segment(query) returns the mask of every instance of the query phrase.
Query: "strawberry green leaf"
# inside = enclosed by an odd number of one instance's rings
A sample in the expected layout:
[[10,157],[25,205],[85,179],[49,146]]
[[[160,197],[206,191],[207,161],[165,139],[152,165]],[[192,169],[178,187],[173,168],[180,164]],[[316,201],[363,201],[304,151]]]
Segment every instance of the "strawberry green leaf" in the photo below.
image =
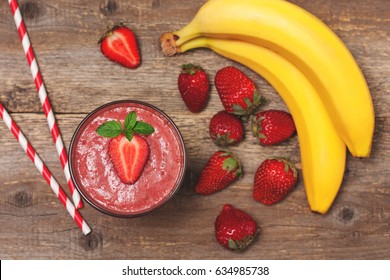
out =
[[239,250],[239,246],[238,245],[233,239],[229,239],[228,242],[228,247],[232,250]]
[[236,115],[243,116],[241,115],[246,115],[247,113],[245,109],[241,106],[238,104],[234,104],[233,103],[232,108],[234,112],[232,112]]
[[189,63],[188,64],[184,64],[181,66],[182,72],[183,73],[184,73],[192,75],[196,74],[196,72],[203,71],[203,70],[200,66]]
[[269,159],[273,159],[278,160],[278,161],[283,163],[284,165],[284,170],[287,174],[288,173],[290,169],[293,173],[294,177],[297,177],[298,175],[298,173],[295,164],[288,159],[289,158],[283,157],[272,157]]
[[134,127],[137,121],[136,118],[136,113],[134,112],[130,112],[126,117],[124,122],[124,126],[126,130],[132,130]]
[[224,151],[218,156],[225,157],[226,157],[222,164],[222,169],[228,171],[226,172],[230,173],[234,172],[236,178],[237,177],[241,177],[242,175],[242,169],[240,161],[230,152],[228,151]]
[[223,163],[223,169],[229,172],[232,172],[238,168],[239,164],[237,160],[233,157],[228,157],[230,158],[225,159]]
[[256,231],[254,235],[250,235],[250,234],[244,237],[240,240],[236,240],[230,239],[228,241],[228,245],[231,250],[241,251],[247,248],[252,242],[257,234],[257,232]]
[[256,106],[258,106],[265,103],[267,101],[265,97],[263,97],[256,89],[253,96],[253,104]]
[[252,105],[253,107],[253,105],[252,101],[248,98],[246,98],[248,97],[244,98],[244,101],[247,106],[247,108],[250,108]]
[[266,139],[267,137],[263,134],[262,133],[258,133],[257,135],[259,139],[261,138],[262,139]]
[[293,176],[296,177],[297,177],[297,171],[295,166],[294,163],[293,163],[287,159],[283,160],[283,161],[285,165],[285,168],[284,169],[287,174],[291,168],[292,173],[293,171]]
[[253,136],[254,136],[258,139],[256,140],[265,139],[267,138],[262,132],[261,134],[262,128],[262,122],[265,118],[264,116],[260,116],[260,117],[253,116],[251,120],[252,120],[252,128]]
[[261,96],[257,90],[255,90],[253,96],[253,100],[247,97],[246,96],[243,100],[246,106],[244,107],[238,104],[233,104],[232,106],[233,112],[235,115],[242,116],[250,115],[256,111],[257,107],[266,101],[264,97]]
[[105,137],[112,138],[116,137],[120,135],[122,131],[122,126],[120,122],[113,120],[111,121],[109,121],[99,126],[96,130],[97,133],[101,136]]
[[133,129],[135,133],[146,135],[152,134],[154,131],[154,127],[149,124],[145,122],[139,121],[137,121]]
[[227,134],[217,134],[215,141],[215,143],[219,146],[225,146],[229,145],[234,144],[234,139],[232,138],[230,138],[230,133],[225,133]]

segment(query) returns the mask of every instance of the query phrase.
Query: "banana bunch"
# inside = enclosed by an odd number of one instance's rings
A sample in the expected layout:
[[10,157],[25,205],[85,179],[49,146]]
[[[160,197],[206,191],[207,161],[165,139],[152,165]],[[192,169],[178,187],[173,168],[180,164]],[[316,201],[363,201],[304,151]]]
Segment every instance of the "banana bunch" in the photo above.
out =
[[334,200],[342,183],[346,160],[346,148],[354,157],[368,157],[370,153],[374,129],[374,111],[370,93],[364,77],[352,55],[340,39],[319,19],[296,5],[283,0],[210,0],[203,5],[190,23],[180,30],[163,34],[161,38],[163,53],[169,56],[197,48],[208,48],[225,57],[241,63],[256,72],[268,81],[282,97],[294,119],[296,125],[300,146],[303,177],[310,210],[324,214],[328,211]]

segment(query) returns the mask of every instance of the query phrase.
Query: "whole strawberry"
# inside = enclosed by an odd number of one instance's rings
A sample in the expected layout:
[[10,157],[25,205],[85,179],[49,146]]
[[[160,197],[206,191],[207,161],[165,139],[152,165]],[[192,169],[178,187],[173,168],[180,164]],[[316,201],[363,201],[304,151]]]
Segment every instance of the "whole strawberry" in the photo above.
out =
[[235,208],[229,204],[225,204],[221,212],[217,217],[215,223],[215,235],[218,242],[224,247],[233,250],[243,250],[249,246],[252,242],[256,236],[259,230],[256,222],[253,218],[243,211],[239,209]]
[[204,109],[207,104],[209,97],[209,81],[207,76],[204,70],[199,66],[191,64],[185,64],[181,66],[181,72],[178,78],[178,88],[182,98],[185,104],[190,111],[194,113],[197,113]]
[[137,42],[135,35],[131,29],[122,24],[116,25],[106,31],[99,41],[100,47],[101,52],[109,59],[120,64],[125,67],[132,68],[136,68],[140,65],[141,61],[139,50]]
[[252,127],[253,135],[258,139],[261,144],[266,145],[271,145],[279,143],[289,138],[296,132],[296,128],[292,116],[288,113],[283,111],[277,110],[268,110],[266,111],[260,112],[252,117]]
[[214,140],[217,145],[224,146],[229,145],[236,144],[242,141],[244,137],[244,127],[242,121],[236,116],[225,111],[220,111],[211,118],[209,126],[209,131],[210,137]]
[[195,192],[200,194],[207,195],[214,193],[226,187],[231,183],[237,179],[242,173],[241,166],[239,160],[231,153],[223,151],[218,151],[213,154],[206,164],[202,170],[200,174],[199,179],[195,187]]
[[221,69],[215,74],[215,85],[221,101],[226,111],[241,116],[250,115],[259,105],[263,100],[256,88],[254,82],[244,73],[236,67],[229,66]]
[[283,200],[296,184],[297,182],[297,171],[293,163],[292,163],[286,159],[278,158],[272,159],[267,159],[261,163],[255,174],[253,194],[253,198],[263,204],[267,205],[271,205]]

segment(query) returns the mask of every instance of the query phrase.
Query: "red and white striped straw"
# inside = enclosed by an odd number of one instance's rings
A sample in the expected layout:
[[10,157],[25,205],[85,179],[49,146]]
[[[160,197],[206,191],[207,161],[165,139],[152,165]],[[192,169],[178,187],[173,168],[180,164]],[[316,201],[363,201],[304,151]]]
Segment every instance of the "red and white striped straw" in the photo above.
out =
[[0,116],[3,120],[6,125],[11,131],[18,142],[39,171],[43,177],[52,189],[53,191],[67,210],[76,223],[86,236],[91,230],[90,228],[81,215],[69,199],[64,191],[52,175],[47,167],[43,162],[32,146],[28,141],[17,125],[12,119],[1,103],[0,104]]
[[82,201],[80,195],[75,187],[70,175],[68,163],[68,158],[54,115],[50,101],[47,94],[37,62],[34,53],[18,4],[17,0],[8,0],[12,12],[14,17],[14,20],[28,62],[42,106],[47,119],[48,124],[63,170],[76,208],[80,208],[83,207]]

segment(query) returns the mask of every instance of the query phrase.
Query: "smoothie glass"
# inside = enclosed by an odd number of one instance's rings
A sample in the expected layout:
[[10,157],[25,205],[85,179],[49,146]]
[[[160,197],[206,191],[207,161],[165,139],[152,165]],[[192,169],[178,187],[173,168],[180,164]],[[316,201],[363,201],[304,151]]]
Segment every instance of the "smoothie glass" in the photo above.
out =
[[[180,132],[172,120],[163,112],[154,106],[144,102],[129,100],[122,100],[109,103],[99,107],[86,116],[76,129],[70,143],[69,152],[69,166],[71,177],[76,187],[84,199],[95,208],[107,214],[120,217],[134,217],[146,214],[158,208],[166,202],[177,192],[184,180],[186,168],[186,155],[184,142]],[[100,136],[96,133],[96,128],[108,120],[119,120],[122,124],[126,116],[130,111],[135,111],[137,115],[137,120],[143,121],[153,125],[155,132],[145,137],[150,147],[150,154],[142,174],[138,181],[133,184],[125,184],[121,182],[111,161],[108,151],[108,146],[111,139]]]

